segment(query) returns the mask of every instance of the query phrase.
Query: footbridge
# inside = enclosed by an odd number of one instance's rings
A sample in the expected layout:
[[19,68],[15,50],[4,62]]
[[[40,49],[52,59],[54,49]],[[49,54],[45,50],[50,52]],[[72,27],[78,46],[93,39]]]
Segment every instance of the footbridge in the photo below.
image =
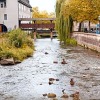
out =
[[46,32],[50,33],[51,39],[52,37],[54,32],[56,32],[55,29],[55,22],[56,18],[20,18],[19,21],[19,26],[22,30],[26,30],[31,31],[34,33],[34,39],[36,36],[37,31],[38,33],[42,33]]

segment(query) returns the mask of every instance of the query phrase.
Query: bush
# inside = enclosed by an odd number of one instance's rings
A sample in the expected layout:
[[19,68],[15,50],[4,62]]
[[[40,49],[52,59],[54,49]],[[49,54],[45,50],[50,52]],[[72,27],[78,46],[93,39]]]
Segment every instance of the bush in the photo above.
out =
[[0,54],[0,59],[6,59],[14,57],[13,56],[13,54],[11,52],[7,51],[1,51]]
[[37,33],[36,36],[38,39],[41,39],[41,37],[39,33]]
[[34,49],[33,40],[29,37],[28,36],[24,44],[25,45],[29,46],[29,47]]
[[28,34],[32,39],[34,38],[34,34],[32,32]]
[[15,59],[16,60],[20,60],[21,61],[26,58],[32,56],[33,52],[33,49],[28,47],[29,46],[26,46],[22,48],[16,48],[18,49],[14,48],[13,48],[8,51],[12,52],[14,60]]
[[16,60],[20,60],[21,61],[28,57],[30,57],[33,53],[34,48],[33,41],[31,38],[31,37],[28,36],[27,33],[24,32],[19,29],[15,29],[17,30],[13,30],[6,35],[2,37],[3,39],[2,40],[4,41],[0,42],[0,59],[11,58],[12,57]]
[[27,37],[28,35],[24,32],[20,30],[22,29],[15,29],[17,30],[12,30],[12,31],[8,33],[8,36],[9,42],[11,45],[16,47],[19,48],[27,41]]
[[[29,35],[33,40],[34,38],[34,33],[30,33]],[[40,33],[36,33],[36,37],[39,39],[42,37],[38,34]]]
[[72,46],[76,46],[77,45],[77,41],[75,39],[71,38],[72,39],[67,39],[66,42],[66,44]]

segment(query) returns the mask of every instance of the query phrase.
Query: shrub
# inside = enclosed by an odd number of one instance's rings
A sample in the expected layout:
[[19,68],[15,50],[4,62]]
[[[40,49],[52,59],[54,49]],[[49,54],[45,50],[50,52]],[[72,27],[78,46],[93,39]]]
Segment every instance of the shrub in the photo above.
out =
[[38,39],[41,39],[41,37],[39,33],[37,33],[36,36]]
[[33,40],[32,41],[31,37],[27,37],[27,38],[24,44],[25,45],[29,46],[29,47],[34,49]]
[[21,31],[21,29],[15,29],[17,30],[12,30],[12,31],[8,33],[8,38],[9,42],[11,45],[16,47],[19,48],[24,44],[27,39],[27,35],[28,36],[25,32]]
[[[29,33],[29,35],[33,40],[34,38],[34,33],[30,32],[32,33]],[[36,37],[39,39],[42,37],[38,34],[40,33],[36,33]]]
[[0,51],[1,53],[2,49],[0,46]]
[[0,54],[0,59],[5,59],[13,57],[13,54],[11,52],[7,51],[1,51]]
[[22,48],[16,48],[18,49],[14,48],[13,48],[8,51],[12,52],[14,60],[15,59],[16,60],[20,60],[21,61],[26,58],[32,56],[33,52],[33,49],[27,46],[26,46]]
[[29,36],[33,39],[34,38],[34,34],[32,33],[33,32],[29,33]]
[[0,59],[11,58],[12,57],[16,60],[20,60],[21,61],[28,57],[30,57],[33,53],[34,48],[33,41],[31,38],[31,37],[28,36],[27,33],[24,32],[19,29],[15,29],[17,30],[13,30],[6,35],[2,37],[1,37],[3,41],[1,42],[0,43]]
[[66,44],[72,46],[76,46],[77,45],[77,41],[75,39],[71,38],[72,39],[67,39],[66,42]]

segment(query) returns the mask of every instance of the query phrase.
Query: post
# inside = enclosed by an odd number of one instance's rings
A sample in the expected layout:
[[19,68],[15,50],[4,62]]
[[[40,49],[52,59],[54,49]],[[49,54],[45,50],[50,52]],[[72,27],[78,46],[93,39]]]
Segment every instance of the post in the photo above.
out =
[[99,21],[99,35],[100,33],[100,19]]
[[99,32],[98,32],[100,35],[100,16],[98,16],[99,24]]
[[34,36],[34,41],[36,41],[36,29],[34,29],[34,34],[33,32]]
[[[51,27],[50,32],[51,30],[50,36],[52,42],[53,36],[53,32],[52,31],[53,29]],[[52,20],[50,20],[50,21],[52,25]]]
[[49,21],[52,23],[52,20]]
[[50,35],[51,41],[53,39],[53,35],[52,28],[50,30]]
[[[34,34],[33,32],[34,36],[34,41],[36,41],[36,26],[34,29]],[[34,25],[36,22],[36,20],[34,20]]]

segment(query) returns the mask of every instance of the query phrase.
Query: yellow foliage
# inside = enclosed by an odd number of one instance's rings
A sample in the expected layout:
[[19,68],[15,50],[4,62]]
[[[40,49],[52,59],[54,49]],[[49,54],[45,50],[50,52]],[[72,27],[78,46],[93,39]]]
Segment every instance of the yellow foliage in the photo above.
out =
[[25,46],[23,47],[25,48],[13,48],[9,49],[9,53],[10,51],[13,55],[14,59],[17,59],[21,61],[26,58],[32,56],[33,52],[33,49],[29,48],[31,47]]
[[[45,10],[43,11],[39,11],[38,7],[33,7],[32,10],[33,8],[33,12],[32,17],[35,18],[55,18],[55,13],[53,12],[49,13]],[[38,21],[35,23],[50,23],[50,21]]]
[[55,13],[53,12],[49,13],[45,10],[43,11],[39,11],[38,7],[33,7],[32,10],[33,8],[33,12],[32,17],[35,18],[50,18],[55,17]]
[[32,56],[34,49],[34,45],[32,39],[29,37],[28,36],[24,44],[19,48],[16,47],[9,44],[9,40],[8,37],[4,36],[0,36],[0,40],[1,38],[2,40],[0,43],[0,59],[7,58],[11,58],[12,57],[16,60],[20,60],[21,61],[28,57]]
[[89,20],[89,21],[94,22],[99,19],[98,18],[98,17],[100,14],[100,0],[66,0],[66,2],[63,7],[62,10],[62,12],[65,18],[66,17],[67,18],[70,14],[74,20],[81,22],[85,20]]

